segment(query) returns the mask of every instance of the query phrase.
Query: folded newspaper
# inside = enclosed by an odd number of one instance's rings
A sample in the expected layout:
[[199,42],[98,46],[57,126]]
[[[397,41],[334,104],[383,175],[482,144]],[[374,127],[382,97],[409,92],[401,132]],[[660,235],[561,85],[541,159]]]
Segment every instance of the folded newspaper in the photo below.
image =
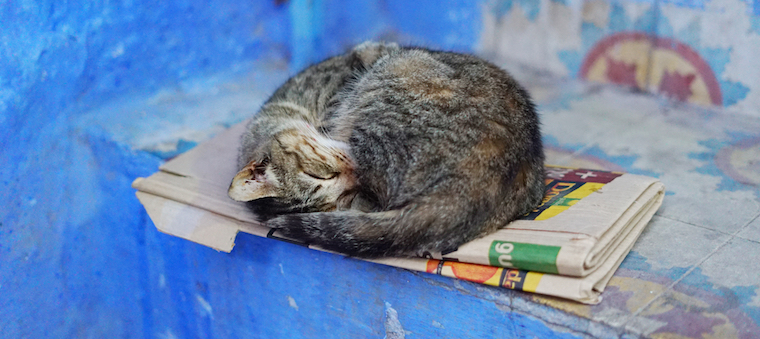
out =
[[[369,261],[496,286],[554,296],[592,304],[601,301],[600,295],[617,268],[662,202],[665,188],[657,179],[624,173],[547,166],[546,195],[541,205],[532,212],[495,233],[463,245],[453,252],[441,253],[426,253],[424,258],[382,258]],[[228,184],[236,172],[237,146],[245,124],[239,124],[161,166],[160,170],[147,178],[138,178],[133,183],[137,196],[160,231],[226,252],[232,251],[237,233],[241,231],[255,235],[289,241],[256,221],[255,215],[243,204],[227,197]]]

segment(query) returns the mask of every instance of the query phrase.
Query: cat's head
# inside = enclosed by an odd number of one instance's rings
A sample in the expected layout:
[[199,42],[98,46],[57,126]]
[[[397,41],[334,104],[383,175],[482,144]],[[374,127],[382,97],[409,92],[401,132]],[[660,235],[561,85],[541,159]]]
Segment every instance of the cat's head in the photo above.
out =
[[347,144],[324,137],[308,124],[300,124],[277,133],[259,157],[253,159],[239,171],[232,181],[227,194],[236,201],[246,201],[267,200],[273,206],[284,206],[293,211],[327,211],[346,208],[350,205],[356,184],[353,163],[349,157]]

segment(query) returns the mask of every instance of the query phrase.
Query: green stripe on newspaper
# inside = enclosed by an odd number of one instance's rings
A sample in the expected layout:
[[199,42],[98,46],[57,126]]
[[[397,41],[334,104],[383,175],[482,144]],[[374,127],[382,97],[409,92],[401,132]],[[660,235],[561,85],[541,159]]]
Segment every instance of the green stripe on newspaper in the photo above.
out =
[[499,267],[516,268],[531,271],[558,274],[556,259],[561,247],[513,242],[493,241],[490,247],[489,254],[490,265]]

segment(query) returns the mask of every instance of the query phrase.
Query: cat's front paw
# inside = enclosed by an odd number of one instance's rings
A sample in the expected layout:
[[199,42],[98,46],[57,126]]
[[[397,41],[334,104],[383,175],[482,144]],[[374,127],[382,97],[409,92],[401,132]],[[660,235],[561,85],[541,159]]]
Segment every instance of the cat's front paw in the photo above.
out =
[[296,239],[300,242],[308,242],[317,232],[312,226],[314,225],[309,223],[308,214],[283,214],[270,219],[265,222],[265,226],[274,230],[279,234],[288,238],[289,239]]

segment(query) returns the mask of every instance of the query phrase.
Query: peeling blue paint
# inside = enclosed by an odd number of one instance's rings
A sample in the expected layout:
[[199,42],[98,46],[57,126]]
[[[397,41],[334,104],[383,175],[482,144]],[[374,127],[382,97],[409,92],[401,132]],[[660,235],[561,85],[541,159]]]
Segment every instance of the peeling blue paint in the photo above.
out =
[[681,7],[685,7],[695,9],[703,9],[705,6],[705,0],[662,0],[663,3],[673,4]]
[[610,5],[609,19],[608,29],[613,32],[618,32],[631,30],[632,26],[632,23],[626,14],[625,8],[623,7],[622,3],[616,2],[612,2]]
[[577,151],[583,148],[586,145],[582,143],[568,144],[561,144],[554,136],[544,134],[542,137],[542,141],[545,146],[550,146],[566,150]]
[[403,32],[408,38],[401,39],[401,43],[407,43],[429,47],[435,46],[444,49],[465,52],[472,52],[476,46],[482,29],[480,4],[474,1],[458,0],[448,0],[442,3],[436,0],[423,0],[411,2],[402,0],[385,0],[384,5],[387,14],[386,21],[394,30]]
[[637,252],[637,251],[633,250],[625,257],[619,268],[642,272],[649,272],[659,277],[666,277],[673,281],[675,281],[689,271],[689,267],[674,267],[666,269],[653,270],[651,265],[647,261],[648,259]]
[[723,106],[731,106],[735,104],[746,97],[749,92],[749,88],[741,83],[724,80],[718,80],[722,91],[723,97]]
[[640,157],[637,155],[625,155],[613,156],[609,155],[597,146],[593,146],[586,149],[583,153],[611,162],[625,169],[629,173],[643,175],[658,178],[660,177],[660,173],[655,172],[634,167],[634,162]]
[[168,160],[177,156],[195,147],[198,143],[195,141],[190,141],[183,139],[179,139],[174,150],[167,151],[149,150],[147,152],[159,158],[164,160]]
[[384,324],[385,328],[385,339],[404,339],[406,334],[398,318],[398,312],[394,309],[393,309],[391,304],[385,301],[385,320]]
[[320,57],[321,43],[324,25],[324,7],[321,0],[293,0],[288,7],[289,11],[290,20],[292,24],[291,51],[291,61],[290,65],[293,72],[298,71],[307,66],[317,61]]
[[697,49],[713,71],[719,83],[723,97],[723,102],[724,106],[730,106],[745,98],[749,90],[747,87],[740,83],[725,80],[722,75],[725,69],[726,65],[730,60],[731,49],[709,48],[699,48]]
[[[704,274],[701,267],[689,267],[676,267],[653,270],[647,259],[635,251],[631,251],[621,264],[620,268],[647,273],[657,277],[666,277],[672,281],[682,280],[672,288],[677,292],[684,293],[708,305],[684,305],[680,306],[685,311],[700,314],[700,309],[707,313],[706,318],[709,318],[709,313],[716,309],[736,308],[742,312],[727,312],[730,316],[735,317],[749,316],[756,323],[760,323],[760,307],[752,306],[752,301],[759,291],[757,286],[741,286],[727,287],[711,282],[709,277]],[[743,319],[732,319],[731,322],[735,325],[739,325],[738,332],[747,332],[740,326],[745,325]],[[701,295],[696,295],[692,288],[703,291]],[[660,281],[659,283],[669,284],[669,283]]]
[[581,54],[577,51],[571,50],[558,51],[557,55],[561,62],[563,63],[570,73],[570,77],[577,77],[581,66],[583,61]]
[[540,1],[524,0],[499,0],[491,3],[489,9],[497,18],[509,13],[512,9],[515,3],[519,4],[526,18],[527,18],[531,21],[535,21],[536,18],[541,9],[541,5]]
[[606,32],[601,28],[592,23],[586,22],[582,22],[581,27],[582,46],[579,54],[585,56],[592,47],[600,40],[606,35]]
[[754,297],[758,292],[757,286],[736,286],[729,288],[717,285],[709,281],[709,277],[704,274],[701,267],[696,268],[680,282],[686,285],[702,289],[720,297],[729,303],[738,302],[739,308],[752,318],[756,323],[760,323],[760,307],[756,306],[750,306]]
[[637,19],[633,24],[633,29],[637,31],[646,32],[650,34],[656,34],[658,27],[658,20],[662,15],[661,11],[658,5],[655,3]]
[[[755,14],[756,16],[750,18],[750,21],[752,29],[756,34],[760,35],[760,14]],[[760,0],[757,1],[756,4],[760,3]],[[760,5],[757,6],[760,7]]]

